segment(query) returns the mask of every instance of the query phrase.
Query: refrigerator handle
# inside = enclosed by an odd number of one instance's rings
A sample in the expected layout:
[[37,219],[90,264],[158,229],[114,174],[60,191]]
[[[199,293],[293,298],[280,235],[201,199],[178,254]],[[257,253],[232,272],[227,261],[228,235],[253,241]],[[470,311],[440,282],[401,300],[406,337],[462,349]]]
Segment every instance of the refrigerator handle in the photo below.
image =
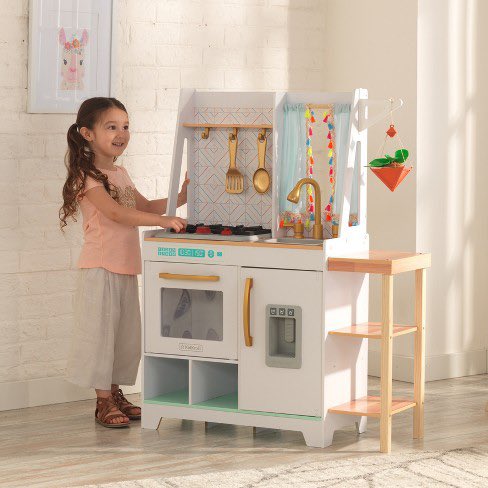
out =
[[243,321],[245,344],[247,347],[251,347],[253,343],[253,339],[250,332],[250,295],[251,289],[253,285],[253,278],[246,278],[245,288],[244,292],[243,311]]

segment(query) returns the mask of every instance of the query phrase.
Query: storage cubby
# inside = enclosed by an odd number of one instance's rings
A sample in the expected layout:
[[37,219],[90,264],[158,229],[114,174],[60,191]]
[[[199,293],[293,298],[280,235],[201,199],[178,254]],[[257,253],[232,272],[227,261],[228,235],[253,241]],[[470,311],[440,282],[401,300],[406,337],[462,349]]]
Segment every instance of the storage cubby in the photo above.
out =
[[238,368],[237,364],[192,360],[190,367],[190,382],[191,386],[190,397],[190,403],[192,407],[222,410],[237,410],[238,388]]
[[189,405],[189,361],[185,359],[149,356],[144,356],[144,402],[171,405]]

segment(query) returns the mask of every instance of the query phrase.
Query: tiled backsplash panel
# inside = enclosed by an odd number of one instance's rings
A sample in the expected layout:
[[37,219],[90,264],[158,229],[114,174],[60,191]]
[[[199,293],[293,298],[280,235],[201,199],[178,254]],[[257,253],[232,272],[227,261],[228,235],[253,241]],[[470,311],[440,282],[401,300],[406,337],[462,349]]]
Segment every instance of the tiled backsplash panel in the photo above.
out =
[[[228,137],[232,129],[211,129],[207,140],[201,138],[201,128],[194,131],[195,193],[195,223],[201,222],[210,224],[219,223],[226,225],[260,225],[271,228],[272,213],[271,184],[267,194],[258,194],[254,188],[252,181],[254,173],[258,167],[257,141],[259,129],[239,129],[236,165],[244,177],[244,191],[240,194],[228,194],[225,190],[226,173],[229,166],[229,156]],[[228,124],[272,124],[273,108],[246,109],[201,107],[195,109],[195,123]],[[267,129],[266,168],[272,179],[272,131]]]

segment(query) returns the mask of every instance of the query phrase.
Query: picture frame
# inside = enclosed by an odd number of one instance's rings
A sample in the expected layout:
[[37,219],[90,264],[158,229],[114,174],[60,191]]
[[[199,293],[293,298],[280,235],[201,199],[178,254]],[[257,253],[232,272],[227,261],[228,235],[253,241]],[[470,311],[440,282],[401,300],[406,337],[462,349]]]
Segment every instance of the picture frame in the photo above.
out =
[[85,99],[97,96],[111,96],[113,91],[112,77],[114,61],[114,0],[30,0],[29,9],[28,101],[27,112],[32,113],[76,113],[80,105]]

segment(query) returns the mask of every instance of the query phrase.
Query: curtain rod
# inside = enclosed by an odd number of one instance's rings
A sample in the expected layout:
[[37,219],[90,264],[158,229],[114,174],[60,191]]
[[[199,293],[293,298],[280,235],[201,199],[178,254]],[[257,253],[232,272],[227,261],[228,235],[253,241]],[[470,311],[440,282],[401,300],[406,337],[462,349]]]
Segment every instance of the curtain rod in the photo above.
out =
[[306,104],[306,106],[310,108],[321,109],[329,108],[331,104],[332,105],[334,104],[332,103],[330,104]]

